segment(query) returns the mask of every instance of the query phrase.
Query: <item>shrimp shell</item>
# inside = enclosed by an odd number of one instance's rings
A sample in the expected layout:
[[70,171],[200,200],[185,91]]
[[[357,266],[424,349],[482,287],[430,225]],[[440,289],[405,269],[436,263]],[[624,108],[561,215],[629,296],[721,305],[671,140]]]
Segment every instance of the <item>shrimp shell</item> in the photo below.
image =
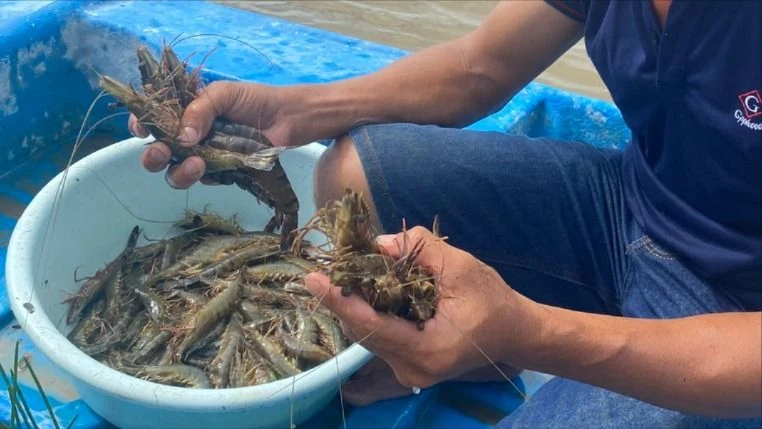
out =
[[81,313],[84,308],[103,292],[107,285],[120,271],[126,256],[129,252],[136,244],[139,232],[139,227],[135,226],[132,230],[128,239],[126,248],[120,252],[120,254],[103,268],[97,271],[95,275],[88,279],[77,294],[73,295],[63,302],[70,304],[67,319],[68,324],[74,323]]
[[242,329],[240,316],[234,313],[231,317],[222,335],[222,340],[216,356],[209,365],[210,374],[210,378],[214,387],[217,388],[226,387],[229,382],[229,375],[234,356],[237,351],[242,339]]
[[341,329],[337,324],[332,317],[324,315],[317,311],[313,313],[313,318],[319,329],[320,333],[319,337],[322,344],[335,355],[340,353],[345,350],[347,346],[346,339]]
[[208,302],[206,306],[199,311],[193,318],[191,331],[186,334],[175,352],[175,358],[179,359],[183,357],[188,349],[197,341],[207,333],[222,319],[230,314],[235,307],[235,303],[241,291],[241,287],[239,283],[235,281],[230,281],[220,280],[214,285],[224,286],[224,289]]
[[202,280],[209,279],[213,279],[226,272],[234,270],[244,264],[249,263],[274,256],[280,253],[280,249],[276,246],[264,247],[254,245],[250,247],[234,253],[217,263],[208,267],[202,271],[171,283],[173,287],[185,287]]
[[265,357],[277,372],[283,376],[292,376],[297,374],[300,370],[291,362],[287,358],[283,353],[279,345],[260,333],[255,329],[245,329],[245,333],[250,337],[251,342],[256,350]]
[[245,232],[243,228],[235,221],[235,217],[229,219],[225,219],[218,215],[207,211],[199,212],[192,210],[186,210],[185,218],[174,225],[181,228],[220,233],[232,235],[238,235]]
[[153,381],[171,384],[183,387],[188,387],[204,389],[210,389],[212,386],[203,370],[193,366],[180,364],[173,364],[169,365],[147,366],[139,368],[135,375]]

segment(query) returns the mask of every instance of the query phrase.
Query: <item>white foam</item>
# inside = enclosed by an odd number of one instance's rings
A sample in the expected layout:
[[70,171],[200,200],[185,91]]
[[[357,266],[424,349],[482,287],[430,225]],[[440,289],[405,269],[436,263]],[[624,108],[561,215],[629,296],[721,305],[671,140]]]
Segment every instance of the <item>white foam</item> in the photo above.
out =
[[64,58],[72,62],[76,68],[86,76],[90,85],[94,89],[99,89],[98,85],[99,75],[107,75],[125,83],[139,83],[136,52],[137,40],[125,33],[109,30],[102,27],[95,27],[87,22],[76,18],[72,18],[66,22],[61,31],[61,40],[66,48]]
[[16,113],[18,110],[16,99],[11,82],[11,69],[9,57],[0,58],[0,111],[3,116],[9,116]]
[[[56,40],[52,37],[46,42],[38,42],[34,43],[28,48],[20,48],[17,54],[16,76],[18,84],[22,88],[26,86],[32,79],[41,76],[47,69],[45,61],[52,53]],[[26,75],[27,69],[31,69],[33,75],[32,78]]]
[[586,105],[585,110],[586,115],[590,120],[596,124],[601,125],[605,124],[609,120],[603,113],[596,109],[591,105]]

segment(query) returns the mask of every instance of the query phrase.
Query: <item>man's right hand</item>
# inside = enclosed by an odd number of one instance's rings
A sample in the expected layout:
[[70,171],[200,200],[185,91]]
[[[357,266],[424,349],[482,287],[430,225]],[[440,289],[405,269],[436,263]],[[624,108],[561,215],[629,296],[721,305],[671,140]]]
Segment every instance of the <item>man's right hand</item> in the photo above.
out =
[[[289,121],[282,120],[279,114],[282,110],[283,104],[278,88],[246,82],[221,81],[211,83],[186,109],[181,121],[182,127],[180,138],[182,144],[193,146],[208,134],[215,119],[222,116],[229,121],[254,127],[260,130],[275,146],[298,145],[308,142],[293,141]],[[206,169],[203,160],[198,157],[190,157],[179,164],[171,166],[167,174],[167,180],[172,187],[180,189],[188,188],[203,177]],[[172,155],[169,147],[161,142],[154,142],[146,148],[141,158],[142,165],[149,171],[156,172],[166,169]],[[133,114],[129,116],[128,128],[134,136],[146,138],[149,134]]]

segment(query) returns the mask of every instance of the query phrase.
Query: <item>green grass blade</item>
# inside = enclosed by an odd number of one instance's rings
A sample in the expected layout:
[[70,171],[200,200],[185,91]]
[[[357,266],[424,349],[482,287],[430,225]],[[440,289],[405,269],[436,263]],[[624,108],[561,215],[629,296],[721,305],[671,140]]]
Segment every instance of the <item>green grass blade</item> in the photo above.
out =
[[23,420],[27,427],[32,427],[38,429],[38,427],[35,421],[32,411],[28,405],[20,387],[17,381],[17,375],[14,375],[15,384],[14,388],[14,392],[16,396],[17,405],[20,404],[19,408],[21,416]]
[[51,419],[53,420],[54,425],[57,429],[61,429],[60,425],[54,411],[52,406],[46,394],[45,393],[41,384],[28,359],[24,356],[24,360],[37,388],[41,395],[46,406]]
[[24,396],[19,384],[18,379],[19,349],[19,341],[16,342],[14,357],[14,368],[11,375],[15,393],[15,401],[18,401],[16,405],[21,404],[19,408],[21,412],[21,415],[27,427],[32,427],[36,429],[39,429],[34,418],[34,416]]
[[15,400],[15,390],[12,382],[1,363],[0,364],[0,372],[5,383],[8,393],[11,409],[11,414],[10,427],[13,428],[17,427],[18,421],[17,408],[17,404]]

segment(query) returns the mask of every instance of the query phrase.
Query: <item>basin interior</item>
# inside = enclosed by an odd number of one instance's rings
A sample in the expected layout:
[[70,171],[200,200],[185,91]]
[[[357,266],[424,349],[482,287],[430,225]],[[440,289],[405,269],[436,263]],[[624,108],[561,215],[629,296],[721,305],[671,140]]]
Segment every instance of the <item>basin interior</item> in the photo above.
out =
[[[179,233],[172,225],[183,217],[187,209],[212,211],[224,217],[234,217],[245,229],[262,230],[272,215],[272,210],[238,187],[196,185],[187,190],[174,190],[166,184],[163,173],[148,173],[138,162],[146,140],[130,139],[106,147],[75,164],[64,175],[59,175],[40,192],[19,221],[11,241],[8,256],[13,258],[9,266],[8,289],[17,321],[46,356],[77,378],[100,389],[114,389],[117,393],[160,406],[168,405],[178,410],[188,407],[208,410],[245,408],[258,399],[284,400],[290,394],[283,388],[295,382],[305,389],[297,388],[297,396],[338,388],[339,378],[344,379],[366,362],[370,355],[361,347],[354,345],[334,359],[295,377],[249,388],[247,396],[228,392],[161,387],[170,396],[154,401],[150,398],[142,398],[139,389],[150,383],[128,377],[100,364],[77,349],[63,337],[72,328],[65,321],[67,308],[61,302],[81,287],[74,279],[75,269],[79,277],[91,275],[115,257],[124,247],[130,231],[137,224],[143,232],[138,245]],[[315,211],[312,199],[312,184],[315,165],[325,146],[315,143],[281,153],[280,159],[300,202],[299,225],[303,225]],[[322,235],[311,233],[306,238],[318,244],[326,239]],[[203,405],[193,402],[204,397],[219,399]],[[101,382],[100,377],[114,379],[112,384]]]
[[[61,181],[55,180],[41,192],[39,198],[44,204],[30,206],[30,216],[38,230],[28,231],[29,242],[22,244],[34,259],[25,262],[34,282],[33,295],[13,297],[24,300],[25,307],[40,306],[29,311],[41,310],[62,334],[66,334],[72,328],[65,323],[66,306],[61,304],[69,295],[76,292],[83,283],[75,281],[75,270],[78,277],[90,276],[111,260],[124,248],[128,235],[136,224],[143,230],[137,246],[146,244],[151,240],[165,239],[181,231],[172,225],[183,218],[186,209],[212,211],[226,218],[234,217],[245,229],[262,230],[272,215],[272,210],[249,193],[235,186],[207,186],[198,184],[187,190],[174,190],[166,184],[163,173],[149,173],[139,165],[139,155],[146,140],[132,139],[107,147],[75,164],[67,171],[63,186],[58,186]],[[315,144],[307,148],[288,151],[282,154],[282,161],[300,202],[300,226],[314,213],[311,187],[313,170],[321,145]],[[311,239],[322,239],[312,234]]]

